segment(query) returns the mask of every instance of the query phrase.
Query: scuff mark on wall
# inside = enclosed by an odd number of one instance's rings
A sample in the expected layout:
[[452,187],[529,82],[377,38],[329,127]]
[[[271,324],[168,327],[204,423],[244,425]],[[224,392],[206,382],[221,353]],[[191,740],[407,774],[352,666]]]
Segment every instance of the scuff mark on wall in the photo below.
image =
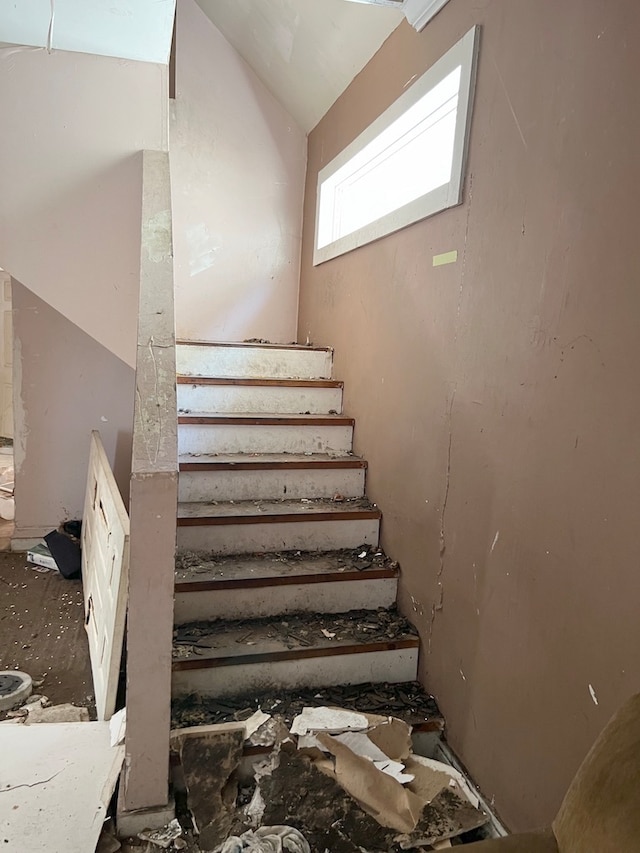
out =
[[211,235],[207,226],[204,222],[187,228],[186,232],[189,254],[189,262],[190,276],[194,276],[212,267],[216,259],[216,253],[220,250],[221,246],[216,244],[220,242],[219,239],[214,239]]
[[171,214],[170,210],[162,210],[142,224],[142,247],[147,253],[149,260],[155,263],[165,262],[172,257]]
[[507,103],[525,150],[528,150],[528,148],[526,140],[511,100],[505,83],[494,56],[493,62],[497,75],[505,95]]

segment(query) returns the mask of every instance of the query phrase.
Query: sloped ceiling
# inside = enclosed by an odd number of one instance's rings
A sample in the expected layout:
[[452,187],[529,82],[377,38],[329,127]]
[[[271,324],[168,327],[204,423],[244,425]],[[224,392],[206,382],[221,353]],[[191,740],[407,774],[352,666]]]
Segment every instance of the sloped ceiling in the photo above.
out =
[[341,0],[196,0],[202,9],[304,130],[310,131],[403,19],[403,13],[396,9]]
[[126,59],[162,63],[168,62],[176,0],[0,0],[0,44],[19,45],[111,56]]

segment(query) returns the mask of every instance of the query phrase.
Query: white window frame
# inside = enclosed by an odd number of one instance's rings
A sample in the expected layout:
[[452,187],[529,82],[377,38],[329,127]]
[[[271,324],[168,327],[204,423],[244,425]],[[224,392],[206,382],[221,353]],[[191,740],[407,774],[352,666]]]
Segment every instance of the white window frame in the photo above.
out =
[[[339,256],[451,207],[461,204],[474,94],[480,28],[476,26],[470,30],[383,113],[336,157],[319,172],[317,184],[316,215],[314,242],[314,266]],[[459,67],[461,71],[451,174],[449,182],[349,234],[345,235],[318,249],[318,236],[320,217],[321,188],[323,183],[334,174],[441,81]]]

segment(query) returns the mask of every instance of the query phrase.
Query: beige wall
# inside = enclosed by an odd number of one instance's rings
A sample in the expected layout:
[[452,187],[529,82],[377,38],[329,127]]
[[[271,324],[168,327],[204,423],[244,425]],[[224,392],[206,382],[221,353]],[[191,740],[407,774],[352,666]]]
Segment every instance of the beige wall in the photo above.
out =
[[171,129],[171,166],[176,288],[176,321],[178,337],[211,340],[242,340],[254,336],[284,343],[295,339],[296,330],[302,206],[306,157],[306,136],[193,0],[179,0],[176,36],[176,98]]
[[131,455],[132,414],[135,378],[133,369],[13,278],[14,356],[14,403],[16,434],[14,449],[16,472],[16,540],[36,538],[56,527],[63,520],[82,517],[85,491],[91,429],[99,431],[123,497],[127,500]]
[[166,149],[167,118],[166,67],[86,54],[5,47],[0,50],[0,112],[3,117],[0,152],[0,265],[111,351],[132,365],[135,357],[140,241],[141,172],[137,152],[143,149]]
[[[369,490],[384,512],[383,545],[402,564],[402,606],[419,628],[423,642],[421,676],[446,713],[450,741],[509,824],[519,829],[549,821],[582,756],[613,710],[640,685],[639,559],[640,401],[638,386],[640,279],[635,188],[640,185],[637,39],[640,35],[640,10],[625,0],[492,0],[452,0],[421,35],[403,23],[310,135],[303,252],[299,336],[336,347],[336,375],[346,380],[346,411],[357,417],[356,448],[370,459]],[[483,26],[474,120],[464,204],[314,269],[311,265],[317,172],[402,92],[404,88],[476,22]],[[458,263],[433,269],[433,254],[458,249]]]

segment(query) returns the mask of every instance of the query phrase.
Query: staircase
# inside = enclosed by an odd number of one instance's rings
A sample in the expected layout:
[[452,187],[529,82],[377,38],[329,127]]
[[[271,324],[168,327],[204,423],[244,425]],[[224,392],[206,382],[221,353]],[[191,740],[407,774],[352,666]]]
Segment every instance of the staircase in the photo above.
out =
[[417,677],[418,636],[395,610],[398,568],[378,548],[381,512],[365,498],[366,462],[352,454],[354,420],[342,414],[342,383],[333,379],[331,349],[263,344],[218,344],[182,341],[177,347],[179,468],[178,546],[175,595],[175,638],[172,688],[174,697],[196,692],[204,696],[223,697],[264,690],[413,680]]

